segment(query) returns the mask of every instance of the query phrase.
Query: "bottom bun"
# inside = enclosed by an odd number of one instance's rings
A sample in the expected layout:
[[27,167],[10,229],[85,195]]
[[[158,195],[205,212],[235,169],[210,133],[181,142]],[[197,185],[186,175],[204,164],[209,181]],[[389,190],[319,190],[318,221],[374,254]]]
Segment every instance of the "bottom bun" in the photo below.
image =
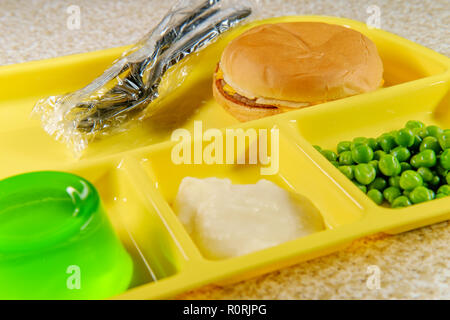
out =
[[228,112],[239,121],[244,122],[254,120],[261,118],[278,114],[284,112],[289,111],[289,109],[280,108],[276,107],[262,107],[248,106],[242,103],[236,102],[227,98],[224,92],[217,87],[217,81],[213,81],[213,93],[214,97],[219,104]]

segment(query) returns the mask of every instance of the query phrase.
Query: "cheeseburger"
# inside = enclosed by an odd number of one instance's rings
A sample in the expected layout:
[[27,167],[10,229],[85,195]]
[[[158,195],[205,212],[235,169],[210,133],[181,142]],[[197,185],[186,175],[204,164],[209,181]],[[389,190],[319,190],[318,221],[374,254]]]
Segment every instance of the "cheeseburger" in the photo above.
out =
[[316,22],[293,22],[290,23],[267,24],[250,29],[229,43],[223,53],[214,75],[213,88],[214,97],[224,108],[240,121],[247,121],[301,108],[312,106],[325,102],[375,90],[383,84],[383,66],[374,43],[359,32],[341,26]]

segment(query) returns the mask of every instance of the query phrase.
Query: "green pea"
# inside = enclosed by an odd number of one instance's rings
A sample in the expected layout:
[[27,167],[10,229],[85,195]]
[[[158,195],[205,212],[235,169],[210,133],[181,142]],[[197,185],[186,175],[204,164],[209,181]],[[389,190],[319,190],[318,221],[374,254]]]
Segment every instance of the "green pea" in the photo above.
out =
[[401,196],[401,192],[399,188],[393,187],[388,187],[383,191],[383,195],[386,200],[390,203],[392,204],[392,203],[397,197]]
[[415,135],[411,129],[405,128],[398,131],[395,137],[395,142],[400,146],[407,147],[411,147],[414,143]]
[[356,186],[363,192],[366,193],[367,191],[367,187],[364,185],[363,185],[356,181],[353,181]]
[[429,137],[424,138],[420,146],[419,150],[422,151],[427,150],[425,149],[430,149],[434,151],[436,152],[434,153],[438,153],[442,150],[441,149],[438,139],[432,136],[427,136]]
[[439,137],[443,132],[443,130],[437,126],[434,125],[426,127],[428,136],[432,136],[436,138],[440,138]]
[[379,161],[377,160],[373,160],[368,163],[368,164],[374,167],[378,176],[379,173],[379,170],[378,165]]
[[424,167],[420,167],[417,171],[417,173],[424,179],[422,180],[426,182],[430,182],[433,180],[434,176],[433,172],[428,168]]
[[397,159],[397,158],[391,155],[385,155],[380,159],[379,164],[379,168],[382,173],[387,176],[395,176],[401,173],[401,167],[400,163]]
[[387,183],[385,179],[381,177],[377,177],[373,182],[369,184],[369,190],[376,189],[380,191],[382,191],[387,187]]
[[416,136],[417,136],[422,139],[423,139],[428,136],[428,133],[426,128],[415,128],[413,129],[412,129]]
[[435,198],[436,199],[444,198],[448,196],[442,193],[438,193]]
[[336,161],[338,157],[336,153],[330,150],[322,150],[322,155],[330,161]]
[[357,137],[355,138],[354,138],[351,145],[351,149],[353,150],[353,148],[354,148],[361,145],[367,145],[367,138],[363,137]]
[[440,159],[440,164],[444,170],[450,170],[450,149],[447,149],[441,154]]
[[409,150],[405,147],[398,146],[392,150],[390,154],[394,156],[398,159],[399,162],[403,162],[408,161],[411,156],[411,154]]
[[317,151],[322,152],[322,148],[321,147],[317,145],[313,145],[313,146]]
[[400,176],[393,176],[395,177],[390,177],[389,180],[389,185],[395,187],[400,188]]
[[405,127],[410,129],[419,128],[423,128],[425,127],[424,123],[423,123],[419,121],[413,120],[411,120],[406,123]]
[[435,166],[437,161],[435,152],[431,149],[427,149],[412,157],[410,162],[412,166],[416,168],[423,167],[427,167],[429,168]]
[[373,138],[368,138],[367,140],[367,144],[373,151],[378,150],[379,146],[377,140]]
[[356,145],[361,144],[366,144],[367,142],[367,138],[365,137],[356,137],[353,139],[353,143]]
[[405,190],[411,190],[419,186],[423,186],[423,180],[422,176],[418,173],[409,169],[401,174],[400,181],[400,187]]
[[379,190],[375,189],[370,189],[367,194],[376,204],[381,205],[384,199],[383,195]]
[[369,146],[365,145],[356,145],[352,150],[352,157],[354,162],[359,163],[367,163],[373,159],[373,151]]
[[445,132],[439,135],[438,138],[440,145],[443,151],[450,148],[450,131],[445,131]]
[[446,178],[447,185],[448,183],[450,186],[450,173],[447,173]]
[[431,186],[435,188],[439,186],[440,184],[441,179],[440,178],[438,175],[435,175],[429,183]]
[[409,196],[410,200],[415,204],[427,201],[433,200],[435,196],[433,191],[423,186],[418,186],[412,191],[411,192]]
[[346,151],[350,151],[351,149],[351,142],[349,141],[341,141],[343,142],[339,142],[337,146],[337,150],[338,154],[340,154]]
[[406,207],[412,205],[412,204],[408,197],[406,196],[398,196],[392,203],[392,208],[397,208]]
[[352,180],[354,178],[353,167],[351,166],[341,166],[338,168],[348,179]]
[[424,128],[425,126],[425,124],[422,124],[424,123],[416,120],[410,120],[406,123],[405,128],[411,129],[418,128]]
[[411,170],[412,168],[412,166],[407,162],[402,162],[400,163],[401,167],[401,172],[403,172],[407,170]]
[[409,198],[409,196],[411,192],[410,190],[403,190],[403,193],[402,194],[407,197]]
[[336,161],[330,161],[331,164],[337,168],[339,167],[339,163]]
[[450,195],[450,185],[442,185],[437,191],[437,193],[441,193],[447,195],[447,196]]
[[353,164],[352,151],[343,151],[339,156],[339,163],[342,165],[351,165]]
[[389,153],[396,145],[395,139],[392,135],[386,134],[384,134],[378,138],[377,141],[379,145],[384,152]]
[[380,160],[382,156],[386,155],[387,153],[382,150],[378,150],[374,152],[374,160]]
[[444,169],[439,163],[436,167],[436,171],[438,175],[444,178],[446,177],[449,172],[449,170]]
[[354,175],[356,180],[360,183],[364,185],[367,185],[371,183],[376,177],[376,171],[372,166],[368,164],[362,163],[354,167]]

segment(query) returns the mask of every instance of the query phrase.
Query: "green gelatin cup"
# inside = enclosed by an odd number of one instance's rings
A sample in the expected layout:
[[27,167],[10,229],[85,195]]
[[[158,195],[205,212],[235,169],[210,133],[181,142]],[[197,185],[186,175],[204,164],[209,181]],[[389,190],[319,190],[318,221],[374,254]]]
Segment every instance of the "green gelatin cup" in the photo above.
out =
[[0,182],[0,299],[99,299],[106,298],[119,294],[128,288],[132,275],[132,261],[114,231],[103,208],[97,190],[87,180],[71,174],[59,172],[34,172],[8,178]]

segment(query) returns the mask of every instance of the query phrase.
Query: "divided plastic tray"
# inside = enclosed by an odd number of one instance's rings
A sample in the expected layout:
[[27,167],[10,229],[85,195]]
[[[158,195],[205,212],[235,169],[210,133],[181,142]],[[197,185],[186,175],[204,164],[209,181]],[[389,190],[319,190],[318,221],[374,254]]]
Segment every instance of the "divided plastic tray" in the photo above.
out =
[[[74,90],[85,85],[101,73],[125,48],[119,48],[4,67],[0,67],[0,178],[36,170],[60,170],[76,173],[93,182],[98,189],[113,225],[124,245],[134,259],[135,271],[130,289],[117,298],[130,299],[149,299],[174,297],[178,293],[209,283],[222,283],[240,280],[336,251],[358,238],[379,232],[396,233],[450,219],[450,197],[429,202],[402,209],[393,209],[377,206],[318,152],[311,145],[333,148],[339,141],[359,136],[377,136],[383,132],[401,127],[407,120],[414,119],[450,129],[450,59],[422,46],[381,30],[367,28],[365,24],[345,19],[314,16],[276,18],[255,22],[235,30],[191,60],[196,66],[184,85],[169,100],[165,112],[126,133],[96,142],[89,147],[82,159],[75,160],[65,146],[55,141],[42,130],[39,122],[30,118],[30,111],[38,98]],[[212,74],[225,44],[244,30],[258,24],[282,21],[320,21],[348,26],[362,32],[375,42],[384,64],[385,87],[377,91],[246,123],[239,123],[213,101],[211,89]],[[228,177],[235,183],[254,183],[262,178],[271,180],[280,186],[308,197],[320,211],[328,226],[326,230],[248,255],[222,260],[209,260],[202,255],[171,208],[180,182],[185,176],[200,177]],[[171,160],[171,150],[175,143],[170,141],[172,130],[181,127],[192,130],[194,120],[203,120],[203,129],[232,127],[280,129],[279,173],[272,176],[261,176],[257,165],[175,165]]]

